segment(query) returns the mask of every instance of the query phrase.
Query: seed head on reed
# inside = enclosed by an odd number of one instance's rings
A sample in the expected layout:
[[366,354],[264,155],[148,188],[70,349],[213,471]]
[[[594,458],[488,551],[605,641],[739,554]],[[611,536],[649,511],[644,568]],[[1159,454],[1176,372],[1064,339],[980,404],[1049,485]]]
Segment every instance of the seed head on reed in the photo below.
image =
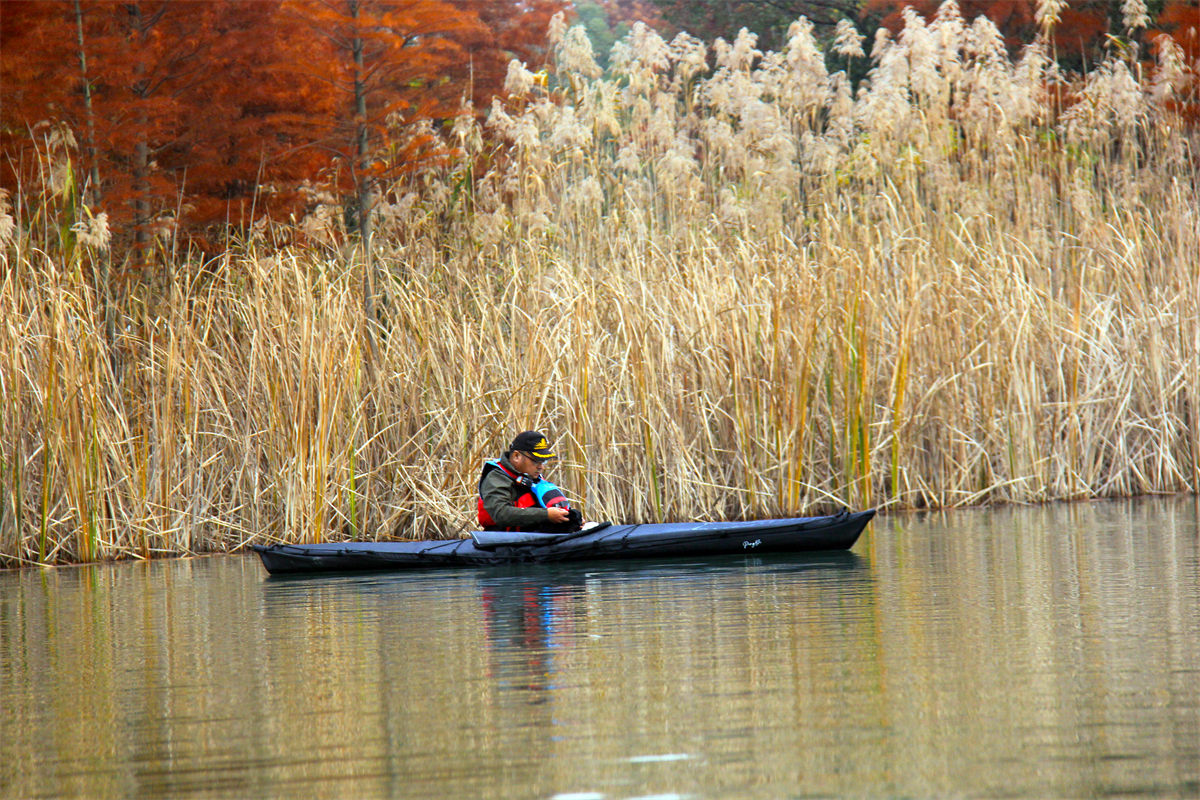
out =
[[1121,6],[1122,20],[1126,29],[1131,32],[1146,28],[1151,22],[1145,0],[1122,0]]
[[[174,215],[168,214],[163,214],[153,220],[149,227],[151,236],[165,242],[171,240],[176,234],[178,220]],[[257,221],[260,231],[263,224],[261,221]]]
[[554,14],[551,19],[548,28],[547,35],[548,43],[551,48],[557,47],[562,40],[567,29],[567,25],[564,11],[559,11]]
[[698,188],[693,179],[697,178],[699,170],[692,156],[690,143],[682,137],[677,139],[658,162],[658,168],[661,172],[665,187],[675,192],[677,196],[686,197],[694,193]]
[[683,82],[689,81],[697,75],[708,70],[706,44],[699,39],[684,32],[680,32],[672,40],[668,48],[668,57],[674,65],[676,79]]
[[648,135],[647,139],[659,150],[673,146],[676,136],[676,124],[673,107],[659,104],[654,108],[647,131]]
[[933,38],[938,68],[942,76],[946,91],[958,84],[962,67],[962,52],[966,27],[957,4],[951,0],[942,4],[929,27],[930,34]]
[[876,66],[871,69],[864,84],[860,89],[860,97],[856,109],[856,121],[864,130],[882,135],[877,145],[884,148],[892,141],[889,136],[907,126],[911,111],[910,98],[908,87],[908,63],[904,50],[886,37],[877,37],[875,51]]
[[533,89],[535,82],[533,73],[527,69],[524,63],[515,58],[509,61],[504,86],[505,92],[511,95],[519,97],[525,95]]
[[1110,58],[1088,74],[1078,100],[1062,114],[1061,128],[1070,142],[1106,146],[1117,136],[1131,133],[1138,120],[1144,114],[1145,99],[1137,82],[1124,61]]
[[570,185],[564,195],[564,202],[577,215],[583,217],[598,215],[605,198],[603,189],[598,181],[594,176],[588,175],[581,180]]
[[1046,87],[1056,77],[1055,64],[1050,58],[1043,43],[1038,41],[1027,46],[1014,70],[1012,82],[1011,108],[1016,112],[1017,117],[1013,122],[1030,122],[1041,125],[1049,112],[1049,107]]
[[622,126],[617,98],[619,91],[614,81],[601,80],[594,83],[594,91],[585,92],[579,105],[580,115],[585,124],[590,124],[596,135],[619,141],[622,137]]
[[833,174],[837,169],[840,163],[841,153],[840,141],[836,135],[822,136],[816,136],[810,131],[805,131],[802,136],[800,144],[801,162],[804,172],[814,176],[827,176]]
[[60,154],[77,149],[77,142],[74,132],[68,125],[49,121],[41,121],[33,126],[35,132],[44,130],[43,138],[48,154]]
[[822,54],[813,35],[813,22],[802,16],[790,24],[788,30],[788,38],[786,46],[786,60],[791,69],[808,69],[814,62],[822,60]]
[[[417,226],[420,216],[418,203],[420,199],[416,192],[405,192],[398,197],[386,196],[376,201],[373,207],[379,230],[391,233],[403,233]],[[444,203],[444,197],[440,194],[426,194],[426,201],[429,207],[437,208]]]
[[69,154],[64,153],[57,156],[51,156],[48,174],[48,187],[54,195],[62,195],[74,182],[74,170]]
[[739,168],[743,167],[745,154],[737,150],[735,133],[731,124],[726,119],[710,118],[703,121],[703,140],[715,159],[720,158],[720,162],[729,166]]
[[849,20],[843,18],[837,22],[832,48],[835,53],[847,57],[866,57],[862,45],[865,38],[861,35]]
[[985,16],[978,16],[972,23],[967,33],[965,41],[965,48],[968,54],[973,58],[980,68],[1002,68],[1008,64],[1007,48],[1002,34],[993,22]]
[[659,84],[659,76],[666,74],[671,66],[671,53],[667,44],[658,33],[640,21],[635,23],[626,38],[615,43],[610,54],[609,63],[611,72],[629,79],[629,93],[637,95],[646,95]]
[[556,50],[556,56],[558,68],[563,71],[587,78],[596,78],[601,74],[601,70],[595,60],[594,53],[590,39],[582,26],[573,26],[567,30]]
[[554,116],[548,142],[553,149],[574,158],[581,157],[583,150],[592,147],[592,132],[591,128],[582,124],[578,118],[574,106],[563,106]]
[[960,7],[957,0],[946,0],[938,8],[930,25],[931,29],[937,32],[943,46],[959,47],[961,42],[960,38],[965,26]]
[[732,45],[719,37],[714,41],[713,48],[715,59],[717,66],[732,71],[749,71],[757,58],[762,57],[762,52],[755,47],[758,35],[749,31],[745,28],[741,28]]
[[[830,105],[828,121],[825,138],[842,146],[847,145],[854,132],[854,102],[850,85],[850,80],[844,72],[837,72],[831,78],[833,99]],[[826,174],[827,170],[821,169],[818,174]]]
[[720,191],[715,215],[717,219],[729,228],[743,228],[748,220],[748,210],[747,205],[731,187],[723,187]]
[[[97,251],[104,251],[108,249],[111,238],[107,212],[102,212],[93,216],[89,210],[87,218],[72,225],[72,230],[77,236],[78,242],[85,247]],[[0,241],[4,240],[1,232],[0,232]]]
[[[814,120],[827,103],[830,89],[829,80],[824,58],[813,35],[813,24],[802,16],[789,26],[785,60],[788,67],[780,94],[793,109],[810,120]],[[763,60],[768,61],[770,53]]]
[[536,104],[525,112],[514,117],[506,113],[499,98],[493,98],[492,112],[488,118],[487,125],[496,131],[504,141],[510,142],[520,151],[527,153],[536,151],[541,140],[539,131],[538,114],[545,111],[546,105]]
[[1151,93],[1158,106],[1162,106],[1188,84],[1189,77],[1183,49],[1173,38],[1165,34],[1160,34],[1154,38],[1154,45],[1157,50],[1157,68],[1152,79]]
[[872,50],[870,55],[872,60],[877,61],[881,58],[886,49],[891,45],[891,36],[890,32],[887,28],[881,27],[876,30],[873,41]]
[[465,101],[461,112],[455,117],[452,129],[452,135],[463,155],[469,157],[476,155],[482,150],[483,145],[482,130],[473,110],[473,104],[469,101]]
[[512,141],[516,127],[516,122],[507,112],[500,97],[494,97],[492,103],[491,110],[486,123],[501,140]]
[[912,7],[908,6],[902,11],[905,24],[899,36],[899,44],[906,51],[909,73],[908,78],[910,87],[916,96],[927,103],[939,94],[945,84],[938,69],[939,51],[938,43],[923,19]]
[[315,241],[330,245],[334,243],[338,235],[340,221],[342,217],[335,201],[329,197],[329,201],[315,204],[302,220],[300,226],[302,233]]
[[10,212],[11,208],[9,199],[9,193],[7,190],[0,188],[0,248],[4,248],[12,241],[15,230],[15,221]]
[[1062,10],[1068,5],[1067,0],[1037,0],[1035,18],[1044,39],[1049,39],[1050,33],[1060,20]]
[[644,166],[639,152],[637,143],[632,141],[626,141],[621,144],[618,150],[617,156],[613,164],[618,169],[631,174],[640,172]]

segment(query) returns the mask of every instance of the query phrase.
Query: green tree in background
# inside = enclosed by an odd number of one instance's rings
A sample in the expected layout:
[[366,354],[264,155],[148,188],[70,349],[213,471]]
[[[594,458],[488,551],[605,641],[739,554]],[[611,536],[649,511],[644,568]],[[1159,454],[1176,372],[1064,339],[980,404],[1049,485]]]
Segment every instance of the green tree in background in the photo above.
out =
[[705,41],[710,41],[719,36],[731,42],[742,27],[757,35],[760,49],[781,50],[786,45],[788,27],[802,15],[814,23],[818,37],[830,38],[838,21],[844,19],[859,20],[863,5],[862,0],[712,0],[654,0],[663,17],[671,27],[685,31]]

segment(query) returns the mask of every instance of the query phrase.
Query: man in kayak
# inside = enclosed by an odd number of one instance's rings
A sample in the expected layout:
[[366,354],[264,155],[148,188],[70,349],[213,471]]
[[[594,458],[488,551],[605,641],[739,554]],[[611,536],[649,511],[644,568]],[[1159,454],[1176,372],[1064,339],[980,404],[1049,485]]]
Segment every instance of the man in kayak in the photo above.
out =
[[483,530],[513,530],[555,532],[569,532],[579,530],[582,521],[579,511],[572,509],[563,493],[541,476],[544,462],[556,457],[544,436],[536,431],[523,431],[515,437],[509,449],[498,459],[485,462],[479,481],[478,520]]

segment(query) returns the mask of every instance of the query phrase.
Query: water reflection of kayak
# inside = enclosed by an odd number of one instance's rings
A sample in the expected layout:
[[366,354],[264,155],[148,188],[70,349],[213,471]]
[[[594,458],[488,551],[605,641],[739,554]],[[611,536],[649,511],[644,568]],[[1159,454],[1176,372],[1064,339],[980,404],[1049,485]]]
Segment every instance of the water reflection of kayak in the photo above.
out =
[[603,523],[573,534],[546,534],[523,532],[477,532],[467,539],[407,542],[350,542],[322,544],[253,546],[271,574],[285,573],[364,570],[397,570],[596,560],[701,557],[740,554],[758,556],[766,554],[849,550],[876,512],[872,509],[826,516],[730,522],[661,523],[636,525]]

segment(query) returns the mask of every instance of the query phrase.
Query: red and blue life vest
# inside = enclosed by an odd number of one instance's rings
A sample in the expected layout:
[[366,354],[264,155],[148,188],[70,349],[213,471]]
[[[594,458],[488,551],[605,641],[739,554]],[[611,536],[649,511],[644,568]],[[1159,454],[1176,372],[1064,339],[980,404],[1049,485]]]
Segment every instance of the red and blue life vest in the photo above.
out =
[[501,530],[484,507],[482,495],[482,482],[489,473],[495,470],[499,470],[516,483],[526,489],[517,499],[514,504],[517,508],[527,508],[538,507],[547,508],[558,507],[571,509],[568,500],[559,488],[545,479],[533,480],[522,474],[512,471],[496,460],[489,460],[484,463],[480,476],[477,503],[477,515],[480,526],[485,530]]

